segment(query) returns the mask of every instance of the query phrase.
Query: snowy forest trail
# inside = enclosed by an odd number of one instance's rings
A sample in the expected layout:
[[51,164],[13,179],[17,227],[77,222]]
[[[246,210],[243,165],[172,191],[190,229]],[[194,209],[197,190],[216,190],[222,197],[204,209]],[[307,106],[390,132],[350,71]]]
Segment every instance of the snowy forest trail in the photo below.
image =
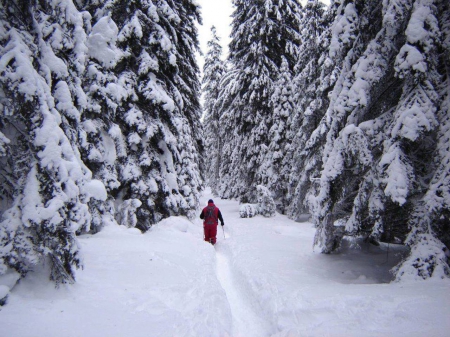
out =
[[[220,228],[215,247],[203,241],[202,221],[198,218],[192,221],[182,217],[171,217],[162,221],[143,234],[138,229],[115,225],[107,226],[95,235],[83,235],[78,238],[84,257],[84,268],[77,271],[75,284],[55,289],[44,270],[37,270],[19,283],[12,291],[5,306],[0,307],[0,336],[15,337],[96,337],[100,336],[119,337],[329,337],[417,337],[422,336],[445,337],[450,329],[450,282],[433,280],[410,283],[387,283],[393,278],[388,270],[398,262],[402,254],[402,247],[390,247],[389,256],[384,245],[377,247],[361,244],[356,250],[345,245],[340,254],[324,255],[313,251],[312,246],[315,229],[311,223],[297,223],[280,214],[270,218],[259,216],[243,219],[239,217],[239,205],[238,201],[213,198],[223,215],[225,222],[225,238]],[[200,200],[203,205],[212,197],[207,189]]]

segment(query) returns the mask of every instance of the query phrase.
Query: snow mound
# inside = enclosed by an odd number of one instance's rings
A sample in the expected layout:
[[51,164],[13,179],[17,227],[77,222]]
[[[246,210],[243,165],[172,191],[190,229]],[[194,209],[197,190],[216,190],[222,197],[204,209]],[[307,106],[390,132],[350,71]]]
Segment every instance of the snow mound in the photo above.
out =
[[198,233],[198,227],[195,226],[190,220],[185,217],[180,216],[175,218],[175,216],[167,219],[161,220],[158,224],[154,226],[154,230],[156,228],[162,228],[185,233],[196,234]]

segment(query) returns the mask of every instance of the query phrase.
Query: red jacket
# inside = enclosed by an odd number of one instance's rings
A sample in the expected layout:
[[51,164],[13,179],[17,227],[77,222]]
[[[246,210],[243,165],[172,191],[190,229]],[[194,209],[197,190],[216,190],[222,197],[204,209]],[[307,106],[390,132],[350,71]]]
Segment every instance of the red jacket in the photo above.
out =
[[[214,203],[208,203],[208,207],[207,205],[202,211],[200,215],[200,219],[204,219],[204,225],[218,225],[218,220],[220,220],[222,226],[224,225],[224,221],[222,215],[220,211],[215,205]],[[213,211],[212,212],[212,217],[208,217],[207,215],[209,214],[209,210]]]

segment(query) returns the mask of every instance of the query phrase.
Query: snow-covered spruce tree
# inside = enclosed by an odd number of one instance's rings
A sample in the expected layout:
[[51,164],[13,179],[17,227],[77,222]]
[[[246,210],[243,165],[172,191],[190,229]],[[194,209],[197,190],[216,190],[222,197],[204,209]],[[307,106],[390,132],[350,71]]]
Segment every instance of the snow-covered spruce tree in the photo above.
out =
[[189,122],[191,127],[194,132],[192,136],[197,143],[198,151],[203,147],[203,137],[201,125],[199,121],[202,115],[200,103],[201,84],[200,81],[200,71],[195,56],[195,52],[200,50],[196,22],[202,23],[199,6],[195,0],[184,0],[180,1],[172,1],[181,20],[173,28],[177,30],[177,43],[176,47],[178,55],[178,75],[184,84],[181,91],[184,101],[184,106],[183,113]]
[[[94,123],[91,133],[95,136],[101,134],[106,139],[112,138],[116,153],[109,152],[98,156],[100,164],[117,153],[115,168],[118,174],[118,185],[115,179],[111,179],[111,193],[118,203],[122,214],[117,215],[122,219],[128,219],[126,205],[141,205],[136,211],[138,228],[145,230],[152,224],[170,215],[192,215],[198,201],[198,195],[201,187],[199,154],[202,146],[201,142],[198,68],[193,57],[198,44],[194,20],[198,18],[198,7],[190,1],[160,1],[156,2],[115,0],[107,2],[95,11],[97,24],[93,26],[93,32],[100,23],[104,27],[98,27],[99,40],[111,62],[100,66],[111,69],[111,76],[96,75],[93,80],[105,83],[106,87],[99,85],[91,87],[93,97],[107,98],[107,105],[92,105],[100,112],[105,110],[110,121],[102,120],[100,124]],[[106,167],[107,171],[103,176],[115,178],[115,171]],[[99,63],[103,56],[91,55]],[[102,163],[98,171],[105,169]]]
[[214,107],[218,111],[220,116],[219,123],[219,138],[221,142],[221,159],[219,167],[219,175],[220,179],[219,183],[218,194],[223,198],[231,198],[238,194],[238,186],[229,183],[232,178],[231,174],[237,163],[233,160],[239,157],[237,153],[239,140],[235,133],[235,120],[234,111],[235,101],[237,97],[237,93],[240,89],[240,83],[236,80],[238,71],[234,69],[227,63],[226,70],[219,85],[219,95]]
[[279,71],[283,55],[291,66],[295,64],[300,40],[299,32],[300,12],[301,6],[296,0],[280,1],[252,1],[234,0],[234,8],[229,60],[236,73],[237,90],[233,99],[233,117],[236,123],[232,130],[226,130],[237,138],[237,147],[232,159],[233,165],[223,179],[227,179],[227,184],[234,186],[233,197],[238,197],[244,202],[256,197],[256,187],[264,178],[265,172],[261,172],[260,168],[264,159],[267,155],[268,133],[271,127],[273,110],[271,99],[273,91],[273,82]]
[[324,65],[325,54],[328,50],[329,44],[329,34],[324,33],[329,29],[336,12],[336,3],[331,4],[325,17],[323,3],[317,0],[309,0],[304,8],[301,26],[301,34],[302,42],[297,63],[294,68],[295,74],[293,81],[295,95],[293,99],[295,108],[289,120],[289,127],[288,136],[290,140],[289,148],[283,159],[282,166],[291,173],[286,184],[287,189],[286,204],[292,204],[287,213],[296,218],[300,218],[301,214],[308,213],[308,208],[305,203],[305,196],[310,186],[310,175],[304,173],[307,169],[307,161],[304,155],[305,146],[312,132],[318,125],[325,112],[329,102],[321,85],[322,74],[328,70]]
[[[322,24],[325,29],[321,35],[317,45],[320,51],[317,62],[321,69],[318,81],[314,85],[317,89],[316,95],[312,95],[308,101],[306,99],[305,114],[295,141],[298,145],[299,149],[294,156],[293,170],[291,175],[292,199],[289,206],[288,213],[292,218],[300,218],[303,213],[312,212],[315,205],[315,196],[318,192],[318,181],[323,168],[323,151],[328,139],[328,131],[330,127],[330,120],[331,108],[341,92],[345,77],[362,51],[363,40],[358,39],[361,35],[361,18],[354,1],[333,1],[324,16]],[[373,34],[373,30],[368,30],[365,34]],[[362,8],[364,4],[360,3],[358,7]]]
[[216,28],[211,26],[212,39],[207,43],[208,49],[205,58],[205,63],[203,69],[203,83],[204,103],[203,105],[204,115],[203,119],[205,144],[205,177],[212,189],[213,194],[217,195],[220,178],[221,153],[222,143],[220,136],[220,128],[219,124],[220,116],[220,112],[216,104],[219,96],[220,82],[225,72],[225,66],[222,60],[222,48],[220,44],[220,39],[217,35]]
[[[445,219],[445,207],[436,207],[440,203],[429,202],[436,191],[430,192],[430,176],[443,177],[441,161],[446,157],[438,148],[437,136],[445,138],[445,121],[449,111],[439,112],[446,104],[439,106],[439,89],[442,84],[443,67],[438,67],[442,56],[439,24],[442,20],[446,7],[439,11],[433,1],[417,1],[411,2],[387,1],[381,6],[374,2],[359,3],[354,8],[360,19],[360,30],[355,42],[352,69],[341,74],[342,84],[335,86],[327,116],[327,136],[323,154],[324,166],[320,181],[320,190],[316,200],[315,220],[318,225],[316,240],[325,252],[331,252],[337,248],[343,235],[362,236],[375,243],[381,240],[388,242],[405,242],[412,247],[411,256],[397,269],[397,278],[441,276],[448,274],[448,267],[443,250],[444,246],[439,239]],[[437,153],[436,161],[425,159],[429,153]],[[443,129],[438,129],[438,122],[442,123]],[[371,21],[371,28],[364,26]]]
[[349,67],[352,56],[352,49],[358,27],[358,17],[352,9],[352,2],[348,7],[339,1],[331,1],[330,5],[324,15],[322,23],[325,29],[319,38],[317,45],[319,50],[317,63],[321,71],[316,85],[317,90],[314,98],[306,109],[308,113],[303,116],[302,124],[296,138],[300,142],[294,141],[299,146],[294,153],[293,168],[290,180],[288,195],[290,199],[288,214],[295,219],[312,212],[314,196],[318,193],[318,178],[321,173],[323,148],[326,141],[327,120],[326,113],[333,97],[332,93],[336,84],[340,86],[342,79],[341,74],[342,68]]
[[[326,125],[320,126],[326,130],[326,142],[323,148],[322,160],[324,167],[320,181],[320,189],[316,200],[314,216],[318,229],[315,240],[321,245],[324,252],[331,252],[337,248],[344,233],[339,226],[335,226],[336,221],[345,225],[346,233],[352,235],[364,235],[376,242],[382,233],[382,213],[379,206],[383,197],[381,186],[377,182],[376,162],[380,159],[379,148],[386,135],[371,140],[364,131],[373,129],[378,130],[383,129],[384,113],[396,107],[400,93],[401,83],[394,76],[393,62],[397,49],[402,42],[401,38],[409,8],[408,3],[392,3],[383,8],[374,2],[365,2],[356,6],[351,3],[347,4],[344,11],[357,18],[357,29],[354,30],[352,47],[347,54],[342,71],[332,93],[329,107],[325,117]],[[341,51],[342,43],[337,38],[333,36],[330,47],[330,54]],[[334,26],[340,33],[349,36],[341,27],[346,27],[343,17],[337,16]],[[395,17],[395,22],[389,16],[382,20],[386,13]],[[357,143],[358,147],[352,148],[352,143]],[[396,219],[393,213],[390,220]],[[366,124],[358,125],[365,120]],[[375,120],[373,124],[367,120]],[[370,27],[366,26],[371,21]]]
[[[450,3],[443,1],[422,1],[418,0],[414,2],[412,13],[405,32],[406,40],[395,60],[395,68],[398,77],[404,79],[403,92],[394,115],[391,132],[391,140],[385,143],[385,152],[381,160],[386,195],[403,207],[408,207],[411,211],[407,218],[410,231],[406,241],[412,252],[403,263],[396,268],[397,280],[435,277],[439,278],[450,277],[450,269],[445,251],[449,249],[450,207],[450,172],[449,160],[450,156],[449,141],[450,137],[449,112],[449,81],[450,51],[449,36]],[[433,152],[434,157],[431,163],[427,156]],[[403,181],[398,181],[398,173],[402,173]]]
[[303,16],[301,22],[301,44],[299,52],[299,56],[294,68],[295,74],[294,81],[296,93],[295,98],[295,103],[297,107],[296,115],[300,115],[296,117],[298,125],[295,126],[299,128],[303,119],[312,114],[307,108],[314,99],[317,91],[317,82],[319,78],[320,68],[318,64],[321,50],[319,45],[321,35],[325,29],[324,14],[324,4],[318,0],[309,0],[303,10]]
[[[115,196],[114,192],[121,186],[118,170],[118,159],[127,157],[127,150],[124,136],[115,121],[116,111],[118,104],[117,98],[119,91],[123,97],[133,94],[120,85],[118,78],[112,70],[124,54],[116,45],[118,34],[118,27],[110,17],[106,16],[98,18],[93,18],[92,26],[87,29],[88,36],[87,41],[87,70],[83,80],[84,91],[88,94],[87,105],[82,117],[81,127],[79,131],[80,143],[80,151],[83,160],[93,173],[95,178],[102,181],[108,192],[108,200],[104,202],[94,200],[90,202],[92,219],[90,228],[84,228],[94,233],[100,230],[105,224],[114,223],[115,210],[113,205]],[[87,3],[86,8],[94,14],[94,7]]]
[[272,197],[272,194],[269,189],[262,185],[259,185],[256,187],[257,191],[257,196],[258,214],[260,214],[264,216],[265,217],[271,217],[275,216],[276,212],[276,206],[274,201]]
[[[316,88],[315,94],[309,89],[309,99],[305,99],[303,107],[298,107],[289,122],[288,138],[292,140],[283,162],[283,167],[291,168],[289,180],[287,198],[288,204],[286,213],[293,219],[302,219],[312,211],[311,201],[317,193],[317,181],[322,169],[322,157],[323,147],[326,141],[327,119],[324,117],[330,104],[330,94],[338,80],[343,67],[349,64],[346,58],[348,51],[352,49],[355,38],[355,32],[358,28],[358,18],[352,10],[353,3],[341,3],[341,1],[332,1],[319,24],[313,24],[319,20],[312,20],[313,27],[323,31],[316,42],[312,39],[307,39],[310,34],[305,37],[307,44],[315,44],[317,50],[304,52],[311,58],[310,63],[317,63],[320,70],[318,78],[313,77],[316,73],[313,68],[307,67],[311,72],[310,76],[308,71],[302,72],[300,66],[296,67],[298,73],[296,84],[304,84],[308,89],[308,83],[311,82],[311,87]],[[302,91],[307,89],[297,90],[296,101],[302,101]],[[330,48],[332,39],[334,43],[335,48]],[[316,5],[309,8],[320,10]],[[304,21],[308,23],[306,16]]]
[[198,203],[199,194],[204,180],[202,173],[204,170],[204,139],[202,125],[200,121],[202,115],[202,111],[200,103],[201,87],[200,78],[200,70],[196,61],[195,52],[199,50],[198,32],[197,31],[196,22],[202,23],[199,4],[194,0],[172,1],[181,20],[171,29],[176,29],[177,35],[173,38],[178,42],[176,45],[177,55],[178,77],[175,81],[178,85],[183,101],[181,112],[183,120],[183,125],[178,142],[178,150],[180,154],[177,170],[179,178],[179,184],[182,190],[182,194],[188,205],[189,210],[187,214],[190,217],[196,217],[195,210]]
[[1,1],[0,24],[1,51],[0,55],[1,91],[4,101],[1,122],[2,143],[7,145],[2,153],[2,193],[2,218],[0,227],[1,253],[0,274],[10,268],[15,270],[23,276],[38,263],[48,263],[50,267],[50,278],[57,284],[74,281],[74,268],[80,266],[79,250],[75,235],[77,229],[90,223],[91,217],[87,204],[92,197],[105,201],[106,192],[101,182],[91,179],[91,173],[82,162],[78,150],[77,130],[80,122],[80,113],[86,105],[86,98],[81,88],[80,78],[84,72],[85,62],[86,38],[84,30],[84,14],[79,12],[72,1],[35,2],[23,1]]
[[283,165],[283,159],[286,158],[291,141],[288,137],[288,122],[292,116],[294,111],[292,75],[287,59],[283,57],[278,77],[274,84],[274,88],[271,100],[273,108],[273,122],[268,134],[269,140],[266,156],[260,167],[260,171],[264,172],[262,182],[272,194],[276,201],[278,210],[283,213],[286,202],[286,195],[291,165],[288,162],[287,165]]

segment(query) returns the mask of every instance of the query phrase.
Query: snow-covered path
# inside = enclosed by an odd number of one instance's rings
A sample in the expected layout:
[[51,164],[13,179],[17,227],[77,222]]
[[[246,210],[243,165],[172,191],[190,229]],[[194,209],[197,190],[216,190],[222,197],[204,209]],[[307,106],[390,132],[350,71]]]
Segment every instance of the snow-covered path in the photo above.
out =
[[258,315],[259,313],[252,305],[245,293],[233,276],[232,271],[226,254],[222,252],[221,245],[219,244],[216,250],[218,277],[219,280],[226,293],[232,314],[232,336],[239,337],[262,337],[268,334],[267,323]]
[[[237,201],[214,199],[224,216],[226,240],[219,228],[218,241],[215,247],[203,241],[202,223],[199,218],[191,222],[179,216],[166,219],[143,235],[137,230],[111,225],[95,235],[82,235],[79,240],[84,256],[84,269],[77,272],[77,284],[56,290],[43,272],[33,273],[14,288],[8,299],[8,304],[0,309],[0,336],[11,337],[145,337],[301,337],[310,336],[341,337],[422,336],[445,337],[450,329],[450,281],[433,280],[425,282],[390,284],[389,270],[401,257],[401,247],[391,247],[388,255],[386,246],[376,247],[361,244],[358,249],[344,248],[341,255],[323,255],[312,251],[314,228],[310,223],[296,223],[281,215],[270,218],[257,217],[249,219],[239,219],[239,206]],[[201,201],[203,206],[211,195],[205,193]]]
[[[260,337],[269,336],[270,327],[267,321],[260,315],[261,311],[260,308],[254,306],[254,304],[243,286],[242,280],[233,271],[233,266],[230,260],[231,253],[229,242],[234,238],[230,237],[229,228],[236,223],[239,218],[236,208],[235,202],[222,201],[221,204],[225,207],[221,207],[224,218],[226,216],[225,222],[227,225],[223,229],[218,228],[218,235],[217,233],[218,242],[215,246],[217,267],[217,276],[220,283],[226,294],[231,311],[232,319],[231,336],[236,337]],[[212,194],[204,193],[202,200],[202,204],[206,204],[208,199],[213,198]],[[242,247],[235,247],[235,249],[241,250]]]

